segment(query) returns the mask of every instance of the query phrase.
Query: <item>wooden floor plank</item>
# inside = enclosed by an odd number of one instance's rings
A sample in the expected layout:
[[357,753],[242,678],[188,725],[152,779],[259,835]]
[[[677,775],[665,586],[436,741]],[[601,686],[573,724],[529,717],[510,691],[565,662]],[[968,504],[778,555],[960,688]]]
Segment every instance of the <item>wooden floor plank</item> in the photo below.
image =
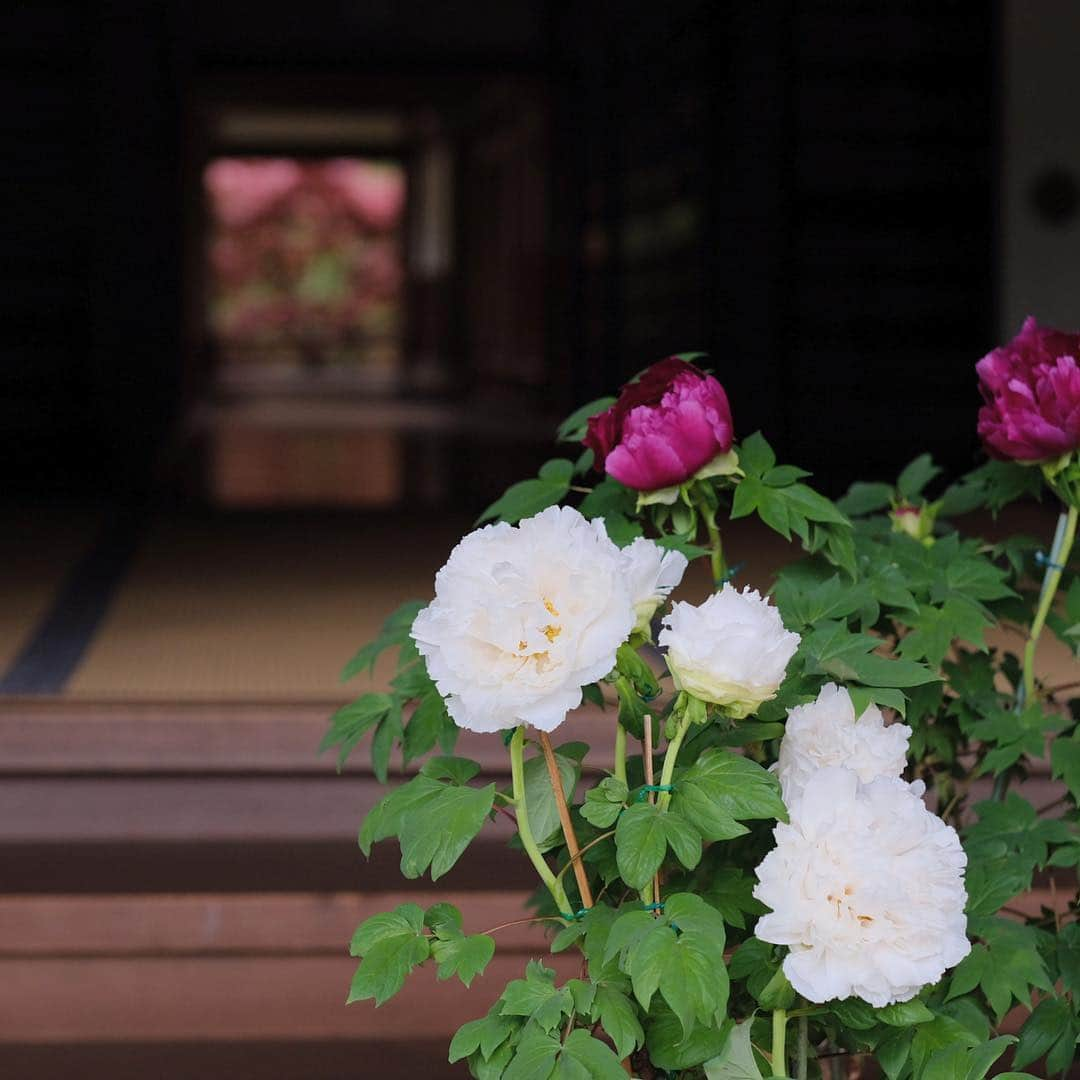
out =
[[[498,954],[468,992],[458,982],[439,983],[427,968],[413,974],[400,994],[378,1010],[369,1002],[344,1005],[356,961],[347,957],[212,957],[0,959],[0,1042],[70,1043],[131,1039],[147,1041],[206,1040],[313,1039],[402,1040],[412,1036],[422,1015],[427,1036],[447,1039],[463,1022],[483,1015],[508,981],[523,975],[527,957],[521,953]],[[570,953],[544,960],[564,979],[578,974],[580,958]]]
[[[63,956],[76,957],[170,956],[227,954],[266,955],[343,955],[356,925],[370,916],[403,903],[415,903],[425,908],[441,900],[455,905],[463,912],[465,932],[476,933],[528,916],[526,891],[449,892],[430,888],[423,891],[368,894],[339,893],[255,894],[164,894],[69,896],[0,896],[0,958]],[[542,922],[509,926],[496,934],[499,951],[544,951],[546,939]]]

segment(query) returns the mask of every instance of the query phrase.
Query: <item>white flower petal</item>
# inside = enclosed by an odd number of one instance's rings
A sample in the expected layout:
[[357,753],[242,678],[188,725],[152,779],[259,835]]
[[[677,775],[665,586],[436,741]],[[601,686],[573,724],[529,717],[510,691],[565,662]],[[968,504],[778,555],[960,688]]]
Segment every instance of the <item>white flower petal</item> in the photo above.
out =
[[415,617],[412,636],[455,724],[477,732],[491,732],[528,723],[548,732],[555,729],[582,700],[582,686],[606,675],[613,668],[618,647],[628,638],[636,618],[620,551],[609,539],[601,521],[587,521],[575,508],[551,507],[513,527],[504,523],[484,527],[462,538],[436,577],[436,598]]
[[880,776],[898,777],[904,771],[911,728],[899,722],[886,726],[882,713],[876,706],[870,705],[857,720],[849,693],[845,688],[829,683],[822,688],[816,701],[790,709],[776,769],[783,791],[784,801],[790,808],[798,798],[811,776],[820,768],[840,765],[854,772],[860,781],[867,783]]
[[703,700],[727,707],[735,717],[748,716],[775,694],[801,638],[785,629],[776,608],[751,588],[739,592],[729,583],[699,606],[677,601],[666,618],[658,642],[667,648],[667,661],[677,687]]
[[758,921],[754,932],[759,939],[791,948],[783,969],[796,990],[815,1004],[855,995],[875,1006],[909,1000],[925,985],[935,983],[971,950],[966,934],[964,870],[967,861],[955,831],[927,809],[912,787],[896,777],[881,776],[864,785],[853,770],[826,766],[810,775],[791,813],[791,823],[775,827],[776,848],[759,864],[754,896],[773,910]]

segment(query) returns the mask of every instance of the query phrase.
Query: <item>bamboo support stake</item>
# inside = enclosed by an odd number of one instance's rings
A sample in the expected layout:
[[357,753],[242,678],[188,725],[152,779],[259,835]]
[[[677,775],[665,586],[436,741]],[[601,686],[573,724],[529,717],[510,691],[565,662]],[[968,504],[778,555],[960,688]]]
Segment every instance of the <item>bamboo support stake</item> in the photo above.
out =
[[549,737],[546,732],[539,731],[539,739],[549,774],[564,836],[584,909],[593,907],[593,899],[585,868],[582,862],[580,849],[563,789],[561,777]]

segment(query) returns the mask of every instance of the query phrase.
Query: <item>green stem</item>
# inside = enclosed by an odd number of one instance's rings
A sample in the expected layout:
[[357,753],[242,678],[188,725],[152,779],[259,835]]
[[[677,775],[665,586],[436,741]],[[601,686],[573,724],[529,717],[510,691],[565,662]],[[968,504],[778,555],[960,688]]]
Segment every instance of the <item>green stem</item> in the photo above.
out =
[[519,726],[515,731],[510,744],[510,752],[513,796],[515,800],[518,832],[524,849],[541,879],[548,889],[560,912],[568,913],[573,910],[561,884],[544,859],[533,836],[529,822],[524,785],[524,726]]
[[787,1015],[785,1009],[774,1009],[772,1023],[772,1068],[774,1077],[787,1077],[785,1042]]
[[[660,781],[660,786],[670,786],[676,763],[679,750],[691,723],[690,717],[685,713],[680,719],[675,733],[669,742],[665,752]],[[671,792],[665,791],[660,793],[657,802],[658,808],[662,811],[666,810],[671,800]]]
[[701,511],[709,538],[711,567],[714,585],[714,589],[720,589],[726,580],[727,570],[723,552],[722,542],[714,511],[702,506]]
[[627,783],[626,765],[627,749],[627,732],[620,722],[616,719],[614,777],[623,783]]
[[1034,701],[1035,685],[1034,663],[1036,647],[1062,575],[1062,567],[1068,563],[1077,528],[1078,511],[1076,506],[1071,506],[1064,516],[1065,525],[1060,544],[1055,544],[1050,556],[1050,563],[1047,567],[1036,615],[1030,631],[1024,654],[1023,684],[1026,702]]
[[797,1080],[807,1080],[808,1070],[808,1018],[805,1013],[798,1018]]

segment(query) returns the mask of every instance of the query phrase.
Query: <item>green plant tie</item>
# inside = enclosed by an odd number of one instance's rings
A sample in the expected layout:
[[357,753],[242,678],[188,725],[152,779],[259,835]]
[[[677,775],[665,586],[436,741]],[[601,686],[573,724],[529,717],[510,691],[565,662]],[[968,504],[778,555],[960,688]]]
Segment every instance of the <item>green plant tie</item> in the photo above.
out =
[[575,913],[559,912],[561,917],[571,922],[579,920],[585,917],[588,913],[589,909],[582,908]]
[[1058,562],[1054,561],[1041,550],[1035,553],[1034,559],[1037,564],[1046,568],[1063,572],[1067,569],[1066,565]]
[[638,802],[644,802],[650,792],[663,793],[669,793],[675,791],[675,786],[662,784],[660,785],[643,785],[636,796]]

